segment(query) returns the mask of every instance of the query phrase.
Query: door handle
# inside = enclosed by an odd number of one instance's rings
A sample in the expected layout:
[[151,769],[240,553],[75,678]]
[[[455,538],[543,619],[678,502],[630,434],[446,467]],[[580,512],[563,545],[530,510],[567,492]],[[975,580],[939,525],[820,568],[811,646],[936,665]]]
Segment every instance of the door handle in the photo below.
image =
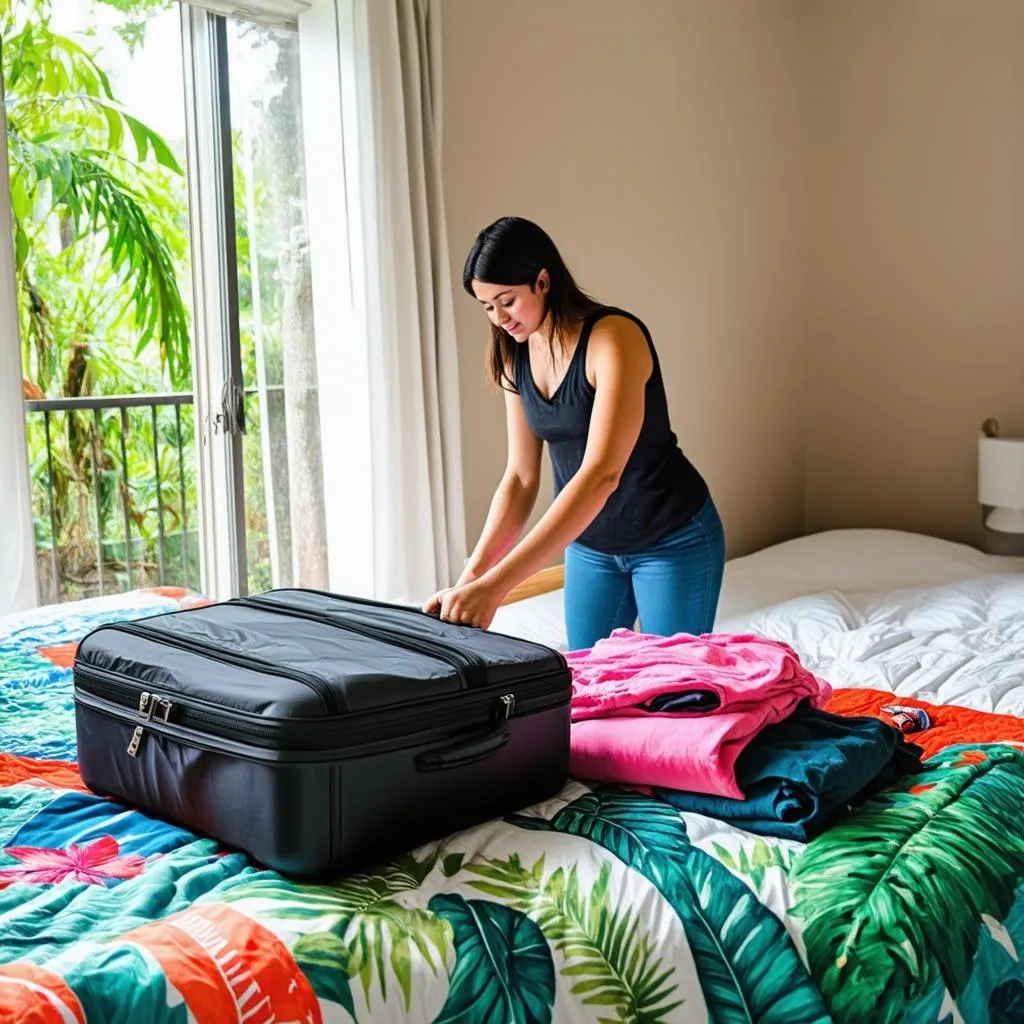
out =
[[214,417],[215,432],[221,428],[231,433],[246,434],[245,403],[244,389],[227,379],[223,385],[221,397],[221,411]]

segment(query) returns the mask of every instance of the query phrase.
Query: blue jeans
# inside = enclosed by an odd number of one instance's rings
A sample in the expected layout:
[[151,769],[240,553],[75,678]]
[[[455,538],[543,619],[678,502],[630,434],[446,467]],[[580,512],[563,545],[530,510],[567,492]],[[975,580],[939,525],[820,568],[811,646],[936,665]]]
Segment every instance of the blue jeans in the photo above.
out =
[[606,554],[574,542],[566,549],[564,598],[568,645],[571,650],[588,648],[617,628],[633,628],[639,614],[640,628],[645,633],[667,636],[682,632],[699,635],[713,630],[725,563],[725,541],[722,523],[711,497],[688,523],[647,550],[623,555]]

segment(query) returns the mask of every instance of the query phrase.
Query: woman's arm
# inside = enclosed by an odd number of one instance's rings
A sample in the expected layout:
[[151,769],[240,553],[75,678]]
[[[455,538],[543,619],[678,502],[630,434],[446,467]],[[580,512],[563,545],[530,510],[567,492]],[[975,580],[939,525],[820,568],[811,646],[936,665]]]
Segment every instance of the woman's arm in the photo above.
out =
[[539,489],[542,453],[542,443],[529,426],[518,394],[505,391],[508,455],[506,469],[494,495],[483,530],[463,574],[471,579],[480,577],[495,565],[508,551],[519,538],[534,507]]
[[[493,497],[485,524],[475,549],[451,591],[477,579],[496,564],[520,537],[535,504],[539,488],[542,453],[542,443],[529,426],[518,394],[505,391],[508,454],[506,468]],[[424,606],[425,612],[434,613],[441,609],[443,596],[450,591],[447,587],[433,596]]]
[[570,479],[542,518],[518,545],[477,579],[462,588],[454,588],[443,596],[441,616],[452,621],[468,622],[487,627],[505,593],[545,565],[586,529],[618,486],[620,476],[632,452],[643,423],[646,385],[654,366],[645,335],[633,321],[622,317],[602,318],[590,337],[588,359],[596,392],[585,454],[578,472]]

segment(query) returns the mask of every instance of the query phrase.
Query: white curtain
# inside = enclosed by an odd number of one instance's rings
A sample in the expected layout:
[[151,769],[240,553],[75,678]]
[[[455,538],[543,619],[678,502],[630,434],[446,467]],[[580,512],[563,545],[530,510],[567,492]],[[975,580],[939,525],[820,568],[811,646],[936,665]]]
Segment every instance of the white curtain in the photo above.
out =
[[11,208],[6,142],[7,136],[0,82],[0,615],[33,607],[37,604],[34,543],[24,416],[22,373],[12,235]]
[[[330,199],[319,189],[320,207],[314,194],[333,126],[309,123],[310,215],[343,219],[348,245],[343,259],[334,258],[346,277],[332,284],[351,291],[333,332],[317,328],[317,346],[329,346],[321,365],[322,394],[330,395],[327,356],[332,354],[341,392],[351,388],[351,373],[363,374],[368,401],[349,401],[350,423],[367,423],[367,437],[353,429],[346,438],[347,451],[324,441],[329,520],[355,522],[360,516],[339,503],[365,503],[367,529],[331,539],[333,589],[359,589],[351,563],[337,559],[340,543],[366,568],[367,590],[383,600],[420,600],[456,579],[466,553],[455,319],[440,180],[439,69],[439,10],[431,0],[332,0],[340,102],[342,156],[333,165],[334,192]],[[302,58],[322,61],[328,28],[323,7],[316,2],[306,22]],[[326,282],[324,262],[317,270],[317,250],[328,254],[331,241],[324,230],[319,245],[312,229],[313,300],[337,301],[337,295],[317,297],[317,281]],[[351,446],[365,446],[365,459],[352,452]],[[340,473],[348,487],[331,484]]]
[[364,184],[368,200],[364,239],[367,262],[371,396],[372,464],[374,472],[375,581],[378,594],[423,597],[458,576],[465,553],[457,356],[441,176],[440,141],[440,33],[438,4],[432,0],[365,0],[370,119],[359,126],[370,138]]

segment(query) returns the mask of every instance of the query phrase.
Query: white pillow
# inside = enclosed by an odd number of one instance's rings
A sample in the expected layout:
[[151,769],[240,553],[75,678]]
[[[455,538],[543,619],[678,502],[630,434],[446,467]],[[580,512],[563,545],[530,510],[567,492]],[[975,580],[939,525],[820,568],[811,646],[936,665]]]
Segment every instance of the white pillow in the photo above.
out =
[[719,614],[720,619],[742,614],[796,597],[828,591],[848,593],[895,590],[901,588],[952,583],[1000,571],[1014,571],[1013,560],[987,555],[969,546],[909,532],[877,529],[849,529],[828,531],[785,542],[727,563]]

